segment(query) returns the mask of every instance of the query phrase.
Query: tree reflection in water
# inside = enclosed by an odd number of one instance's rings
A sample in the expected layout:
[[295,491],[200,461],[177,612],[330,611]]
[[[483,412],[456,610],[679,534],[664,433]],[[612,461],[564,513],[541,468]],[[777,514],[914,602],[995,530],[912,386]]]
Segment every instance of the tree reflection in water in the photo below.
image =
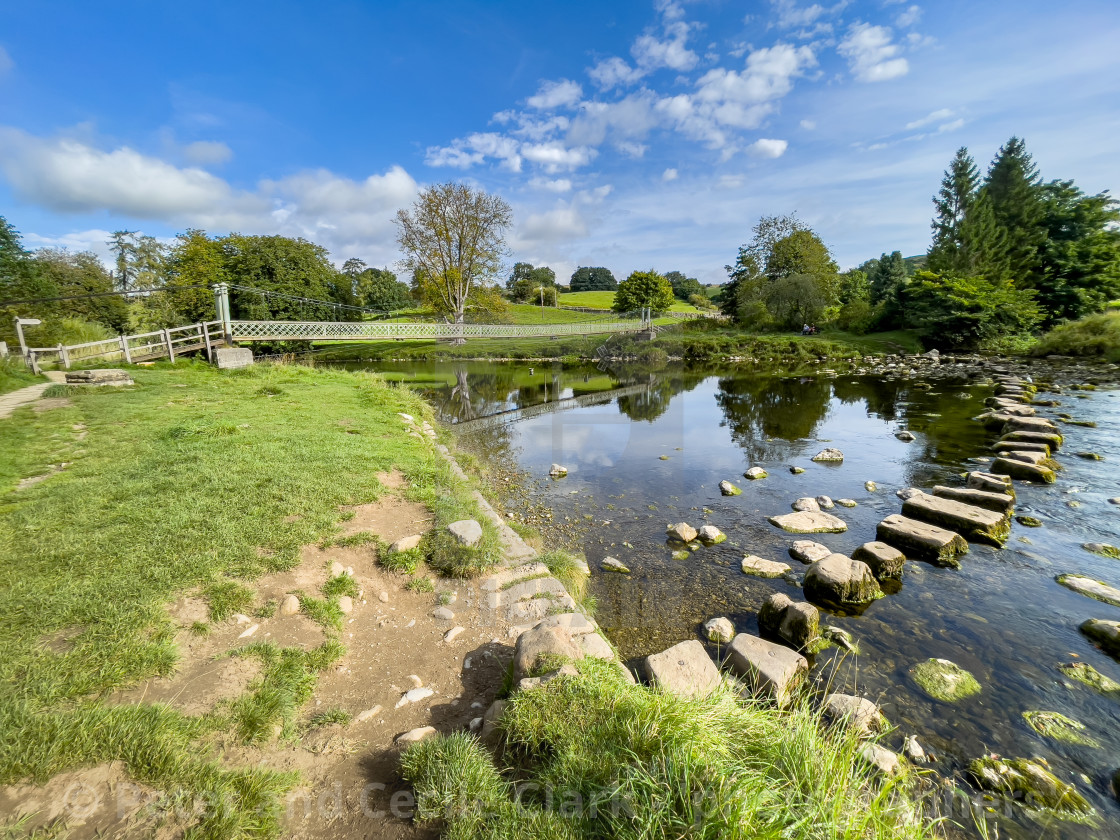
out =
[[[751,460],[764,460],[781,457],[788,451],[788,444],[816,436],[816,430],[828,415],[832,389],[830,380],[811,378],[797,379],[768,377],[755,378],[737,377],[720,379],[716,400],[722,410],[733,440],[746,452]],[[773,439],[783,441],[779,446]]]

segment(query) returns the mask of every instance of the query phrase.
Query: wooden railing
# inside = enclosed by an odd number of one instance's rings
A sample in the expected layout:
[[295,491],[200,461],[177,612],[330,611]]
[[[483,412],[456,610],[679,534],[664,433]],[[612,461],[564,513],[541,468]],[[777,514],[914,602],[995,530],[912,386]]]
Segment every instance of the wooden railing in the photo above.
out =
[[222,346],[225,342],[221,322],[215,321],[71,345],[60,344],[55,347],[28,347],[28,361],[34,369],[42,362],[55,362],[68,370],[75,361],[118,361],[130,363],[166,358],[174,361],[177,354],[202,351],[209,357],[214,346]]

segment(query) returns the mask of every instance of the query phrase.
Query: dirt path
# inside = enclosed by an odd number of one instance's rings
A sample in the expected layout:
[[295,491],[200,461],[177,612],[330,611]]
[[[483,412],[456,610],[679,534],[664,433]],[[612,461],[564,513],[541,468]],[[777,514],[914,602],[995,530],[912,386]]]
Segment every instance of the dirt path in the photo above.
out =
[[55,371],[50,371],[45,374],[51,381],[33,385],[0,395],[0,418],[7,418],[17,409],[38,400],[46,389],[52,384],[65,382],[65,377],[63,373]]

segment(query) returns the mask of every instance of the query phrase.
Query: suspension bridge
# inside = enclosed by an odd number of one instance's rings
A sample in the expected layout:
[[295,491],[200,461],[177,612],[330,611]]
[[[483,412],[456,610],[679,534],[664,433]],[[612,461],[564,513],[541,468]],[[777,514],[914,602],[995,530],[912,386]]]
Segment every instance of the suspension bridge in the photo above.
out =
[[[652,312],[643,309],[637,317],[613,316],[607,318],[566,323],[517,324],[450,322],[342,320],[244,320],[231,318],[228,283],[214,286],[216,320],[78,344],[43,347],[29,346],[24,338],[23,327],[39,324],[36,319],[16,318],[16,327],[22,354],[35,370],[43,362],[56,363],[68,370],[74,361],[117,361],[132,364],[202,352],[210,360],[216,348],[243,343],[301,341],[336,341],[359,342],[392,340],[403,341],[432,340],[461,343],[471,339],[507,339],[530,338],[553,339],[568,336],[581,336],[653,333]],[[373,311],[324,301],[315,301],[247,287],[238,287],[248,292],[317,304],[334,313],[354,309],[365,315]]]

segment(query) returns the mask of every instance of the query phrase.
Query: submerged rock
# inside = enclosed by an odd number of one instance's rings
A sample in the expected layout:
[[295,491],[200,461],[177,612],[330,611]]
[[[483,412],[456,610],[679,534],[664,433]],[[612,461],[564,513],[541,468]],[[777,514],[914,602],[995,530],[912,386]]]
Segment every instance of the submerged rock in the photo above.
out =
[[714,545],[726,541],[727,537],[720,529],[712,525],[705,525],[700,528],[698,534],[698,539],[705,545]]
[[789,551],[790,556],[806,564],[813,563],[823,559],[832,553],[831,549],[819,543],[808,540],[799,540],[794,542]]
[[803,586],[806,597],[810,600],[826,606],[840,607],[865,605],[884,595],[870,568],[862,562],[837,553],[831,555],[812,565],[806,573]]
[[1087,800],[1070,785],[1062,781],[1052,774],[1043,759],[1006,759],[995,756],[988,756],[971,762],[969,769],[977,785],[983,789],[1010,796],[1030,807],[1051,810],[1058,814],[1067,813],[1086,817],[1094,813]]
[[1056,581],[1063,586],[1088,597],[1120,607],[1120,589],[1085,576],[1073,574],[1065,574],[1057,577]]
[[614,557],[605,557],[601,564],[603,571],[620,573],[625,574],[630,574],[631,570],[623,563]]
[[1017,515],[1015,518],[1016,522],[1025,527],[1035,528],[1042,527],[1043,523],[1040,519],[1027,515]]
[[1024,711],[1023,716],[1027,723],[1034,731],[1043,736],[1068,743],[1096,748],[1100,747],[1100,743],[1085,733],[1085,725],[1058,712],[1040,711]]
[[1107,653],[1120,658],[1120,621],[1113,621],[1098,619],[1089,619],[1080,626],[1080,631],[1089,638],[1100,645]]
[[1086,685],[1113,699],[1120,700],[1120,683],[1102,674],[1089,664],[1081,662],[1059,664],[1059,670],[1068,677]]
[[788,564],[766,560],[754,555],[746,555],[741,562],[741,569],[743,573],[764,578],[778,578],[789,572],[791,568]]
[[912,669],[912,675],[918,686],[932,698],[946,702],[954,702],[979,693],[981,689],[980,685],[973,675],[951,661],[943,659],[930,659]]
[[724,644],[728,643],[734,638],[735,634],[734,626],[728,618],[724,617],[719,617],[708,620],[704,625],[705,636],[711,641]]
[[1120,549],[1110,545],[1101,543],[1091,542],[1082,545],[1082,548],[1090,552],[1113,559],[1120,559]]
[[844,461],[844,455],[839,449],[833,448],[827,448],[814,455],[812,460],[816,462],[827,462],[838,463]]
[[768,521],[775,526],[792,533],[841,533],[847,530],[847,525],[837,517],[823,512],[804,511],[770,517]]
[[901,580],[903,576],[904,566],[906,558],[903,552],[883,542],[874,541],[862,544],[853,552],[852,558],[866,564],[871,570],[877,580]]
[[821,637],[843,649],[858,655],[859,653],[859,647],[853,636],[846,630],[832,625],[828,625],[821,629]]
[[718,485],[722,495],[727,496],[736,496],[741,494],[742,490],[727,480],[722,480]]
[[684,543],[685,544],[690,543],[697,539],[699,532],[694,528],[685,522],[681,522],[667,527],[667,537],[670,542]]
[[671,556],[673,560],[679,561],[688,560],[691,556],[691,552],[686,549],[680,549],[672,552]]
[[813,651],[819,644],[819,612],[813,605],[803,602],[795,602],[783,593],[774,593],[765,600],[758,612],[758,625],[762,635],[788,643],[796,649]]
[[799,474],[803,474],[805,472],[804,468],[796,466],[790,466],[790,472],[795,475]]
[[878,488],[876,482],[869,480],[865,482],[865,490],[868,492],[876,492]]

